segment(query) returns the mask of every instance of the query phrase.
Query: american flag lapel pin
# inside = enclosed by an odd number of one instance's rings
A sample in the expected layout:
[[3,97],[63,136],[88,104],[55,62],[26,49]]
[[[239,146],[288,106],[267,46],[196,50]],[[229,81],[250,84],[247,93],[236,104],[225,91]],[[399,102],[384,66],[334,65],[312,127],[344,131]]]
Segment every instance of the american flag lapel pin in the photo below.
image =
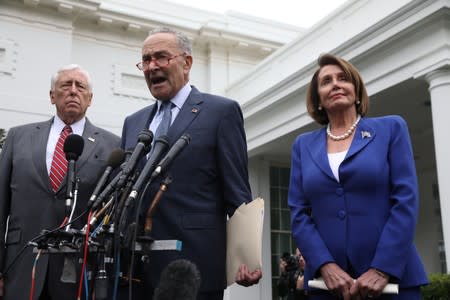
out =
[[193,113],[197,113],[198,111],[198,109],[196,108],[192,108],[191,112]]
[[361,135],[362,139],[367,138],[371,138],[371,136],[370,132],[366,131],[361,131]]

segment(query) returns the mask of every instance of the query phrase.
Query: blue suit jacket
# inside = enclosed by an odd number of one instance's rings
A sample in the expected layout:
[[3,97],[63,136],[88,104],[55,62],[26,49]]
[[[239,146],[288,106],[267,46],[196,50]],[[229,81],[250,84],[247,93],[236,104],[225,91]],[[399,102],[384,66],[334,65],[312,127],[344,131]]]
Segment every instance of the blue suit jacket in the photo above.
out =
[[[170,128],[168,134],[171,145],[183,134],[188,133],[191,137],[191,142],[172,163],[170,171],[173,181],[159,203],[154,215],[152,235],[157,240],[177,239],[182,241],[182,251],[154,251],[150,256],[149,264],[144,266],[145,280],[156,288],[161,271],[172,260],[182,258],[190,259],[198,266],[202,279],[201,291],[223,290],[225,286],[226,230],[227,214],[232,215],[238,206],[251,200],[251,195],[248,177],[248,165],[247,150],[242,113],[237,102],[225,98],[199,92],[194,86],[189,96]],[[122,135],[122,148],[129,149],[136,145],[139,132],[148,127],[156,111],[155,104],[141,110],[126,118]],[[147,209],[159,186],[161,180],[156,180],[151,185],[146,195],[143,207]]]
[[292,148],[292,163],[288,202],[291,209],[292,233],[295,240],[306,260],[305,282],[313,277],[320,275],[320,267],[327,262],[335,262],[346,271],[350,271],[350,265],[357,277],[372,267],[388,273],[403,287],[417,286],[427,282],[427,277],[413,242],[418,210],[418,196],[417,181],[413,155],[407,125],[400,116],[388,116],[379,118],[362,118],[357,127],[352,143],[344,160],[339,168],[340,183],[333,176],[328,160],[325,128],[298,136]]

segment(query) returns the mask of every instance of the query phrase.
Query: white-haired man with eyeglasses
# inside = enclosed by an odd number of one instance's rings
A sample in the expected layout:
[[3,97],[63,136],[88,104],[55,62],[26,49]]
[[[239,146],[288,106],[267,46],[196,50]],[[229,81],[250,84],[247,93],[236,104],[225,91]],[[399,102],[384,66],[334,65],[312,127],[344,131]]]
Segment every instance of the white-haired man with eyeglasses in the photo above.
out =
[[[152,237],[158,240],[177,239],[182,241],[182,251],[153,251],[149,257],[149,263],[143,266],[142,283],[142,299],[148,299],[157,285],[162,270],[172,261],[179,259],[187,259],[196,264],[200,272],[202,280],[197,300],[216,300],[223,299],[223,292],[226,285],[225,271],[226,249],[226,221],[242,203],[251,201],[252,197],[248,177],[248,159],[242,112],[237,102],[220,96],[200,92],[196,87],[190,85],[189,76],[193,62],[191,42],[185,35],[167,28],[157,28],[145,39],[142,49],[142,61],[136,65],[143,72],[148,87],[156,102],[126,118],[122,134],[122,148],[126,149],[136,144],[139,132],[143,129],[149,129],[153,132],[158,132],[158,127],[164,117],[161,109],[170,103],[170,126],[166,134],[171,146],[185,133],[190,135],[192,141],[173,162],[168,172],[172,178],[171,186],[163,195],[156,210],[153,222]],[[247,286],[257,283],[262,275],[261,270],[250,270],[243,264],[236,272],[236,281],[242,285]],[[155,179],[150,186],[144,199],[144,210],[148,207],[159,187],[162,177]]]

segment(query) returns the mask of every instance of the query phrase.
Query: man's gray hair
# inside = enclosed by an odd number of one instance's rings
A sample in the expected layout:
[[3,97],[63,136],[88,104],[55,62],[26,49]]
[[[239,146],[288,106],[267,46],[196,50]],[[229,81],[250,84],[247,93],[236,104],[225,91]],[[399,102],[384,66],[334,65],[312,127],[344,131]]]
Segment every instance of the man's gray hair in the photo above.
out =
[[183,33],[179,31],[177,31],[167,27],[157,27],[150,31],[149,36],[159,33],[170,33],[175,35],[177,40],[178,44],[182,51],[189,55],[192,55],[192,44],[188,37]]
[[59,75],[60,77],[60,73],[71,70],[78,70],[83,74],[84,74],[87,80],[87,83],[89,92],[92,92],[92,84],[89,73],[85,70],[79,65],[75,64],[69,64],[69,65],[61,67],[51,78],[51,90],[53,91],[55,88],[56,80],[57,82]]

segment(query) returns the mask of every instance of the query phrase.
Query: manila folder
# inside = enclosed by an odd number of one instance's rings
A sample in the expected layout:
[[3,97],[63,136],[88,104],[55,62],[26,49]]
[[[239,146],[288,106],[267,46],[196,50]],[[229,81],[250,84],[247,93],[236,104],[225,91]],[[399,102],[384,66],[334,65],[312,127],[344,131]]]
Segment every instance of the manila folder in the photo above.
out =
[[248,266],[250,273],[258,268],[262,269],[262,238],[263,230],[264,208],[264,201],[261,197],[256,199],[246,204],[244,203],[238,207],[232,217],[227,221],[227,253],[226,262],[227,284],[229,286],[235,282],[235,277],[240,265],[244,264]]

